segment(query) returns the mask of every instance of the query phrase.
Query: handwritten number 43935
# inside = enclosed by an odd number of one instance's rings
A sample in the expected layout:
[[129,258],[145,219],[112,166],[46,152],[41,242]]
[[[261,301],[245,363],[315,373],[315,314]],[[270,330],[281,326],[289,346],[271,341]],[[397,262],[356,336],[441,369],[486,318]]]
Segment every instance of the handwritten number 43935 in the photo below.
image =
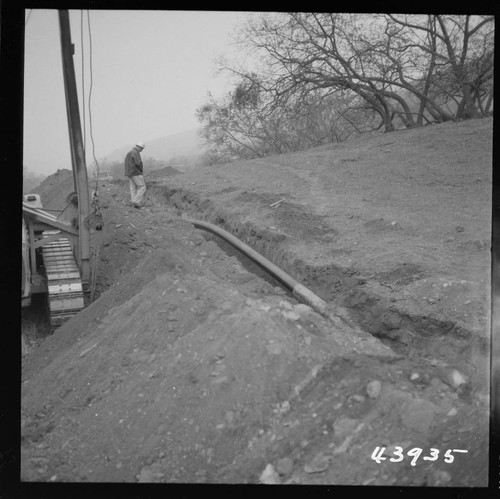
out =
[[[371,459],[380,464],[380,462],[387,459],[384,455],[386,448],[377,446],[371,455]],[[409,450],[406,454],[407,456],[412,457],[411,466],[415,466],[418,459],[423,451],[421,448],[416,447]],[[454,460],[453,452],[458,453],[467,453],[467,450],[457,449],[448,449],[444,455],[444,461],[451,464]],[[388,459],[392,462],[400,462],[404,460],[403,448],[399,446],[395,446],[393,453],[395,457]],[[436,461],[439,457],[440,450],[431,447],[429,456],[423,456],[423,460],[430,461]]]

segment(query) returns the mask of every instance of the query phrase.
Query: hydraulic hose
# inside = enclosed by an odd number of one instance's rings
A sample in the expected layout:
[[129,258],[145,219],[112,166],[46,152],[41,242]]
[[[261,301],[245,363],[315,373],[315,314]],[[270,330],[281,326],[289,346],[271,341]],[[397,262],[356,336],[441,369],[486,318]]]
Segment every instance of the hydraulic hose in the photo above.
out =
[[197,228],[208,231],[218,236],[236,248],[287,287],[298,300],[308,305],[316,311],[324,316],[331,317],[328,311],[327,303],[314,293],[256,251],[228,232],[221,228],[213,224],[207,222],[182,218]]

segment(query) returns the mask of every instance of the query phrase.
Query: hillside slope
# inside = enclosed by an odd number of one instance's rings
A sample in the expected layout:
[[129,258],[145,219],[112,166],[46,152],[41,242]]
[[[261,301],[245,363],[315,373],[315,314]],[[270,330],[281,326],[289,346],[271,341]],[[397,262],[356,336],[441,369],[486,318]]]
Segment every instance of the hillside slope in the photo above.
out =
[[[469,487],[488,484],[488,398],[492,119],[485,119],[361,137],[349,142],[290,154],[179,173],[164,169],[165,178],[145,174],[148,185],[147,205],[142,211],[130,207],[127,183],[116,181],[100,186],[105,230],[92,236],[97,272],[95,301],[23,358],[22,409],[22,479],[27,481],[100,482],[276,483]],[[231,231],[328,301],[340,319],[332,322],[296,299],[212,236],[194,228],[182,215],[209,220]],[[61,194],[54,184],[54,198]]]
[[[425,317],[428,334],[443,345],[425,342],[426,348],[440,348],[446,356],[448,333],[475,338],[474,345],[486,341],[489,325],[492,182],[492,118],[401,131],[360,136],[349,142],[324,146],[303,152],[200,169],[154,182],[156,190],[181,209],[217,222],[249,241],[325,299],[348,307],[365,328],[377,334],[396,338],[399,346],[419,343],[413,336],[420,317]],[[373,317],[394,309],[403,320],[401,324],[387,319],[388,326]]]

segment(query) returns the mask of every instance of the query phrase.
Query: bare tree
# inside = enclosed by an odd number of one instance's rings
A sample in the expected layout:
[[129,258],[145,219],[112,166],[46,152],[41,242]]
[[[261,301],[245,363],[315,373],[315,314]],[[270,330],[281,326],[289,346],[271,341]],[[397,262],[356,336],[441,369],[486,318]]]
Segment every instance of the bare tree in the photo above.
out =
[[316,90],[329,90],[348,91],[362,98],[381,118],[386,131],[395,129],[392,123],[393,107],[388,99],[403,100],[390,88],[388,78],[381,78],[379,72],[374,74],[375,64],[365,58],[366,48],[362,46],[362,34],[368,20],[352,15],[304,13],[292,13],[273,16],[265,15],[249,21],[243,32],[244,39],[254,48],[263,52],[269,81],[269,91],[273,93],[276,102],[288,99],[291,94],[299,92],[306,93]]
[[212,148],[213,154],[223,160],[254,157],[306,148],[320,143],[343,140],[352,133],[358,133],[383,127],[386,132],[393,131],[398,124],[408,128],[428,122],[441,122],[487,115],[492,108],[493,93],[494,20],[492,16],[301,13],[261,13],[250,18],[239,31],[239,42],[259,58],[260,66],[252,71],[233,63],[220,61],[219,70],[230,72],[235,78],[234,90],[218,101],[212,99],[198,111],[205,138]]
[[264,156],[262,142],[264,138],[262,128],[259,124],[259,117],[254,111],[256,103],[251,101],[248,90],[247,92],[241,83],[235,91],[218,100],[210,96],[208,102],[197,110],[197,118],[202,124],[201,134],[211,149],[211,157],[218,161],[229,161],[236,158],[250,158]]
[[[242,33],[242,41],[263,53],[268,77],[276,101],[286,98],[292,93],[323,89],[347,90],[359,96],[379,115],[386,132],[394,129],[393,119],[396,114],[407,128],[422,123],[424,109],[435,120],[442,121],[475,116],[487,107],[493,74],[493,16],[442,16],[438,15],[418,16],[340,14],[326,13],[291,13],[274,15],[265,14],[249,21]],[[406,96],[410,95],[419,102],[419,108],[415,110]],[[444,106],[451,98],[457,103],[454,111]]]
[[[238,158],[248,159],[304,149],[324,143],[342,141],[352,133],[360,131],[355,124],[366,123],[369,112],[357,106],[351,97],[339,94],[328,94],[323,91],[313,90],[305,93],[297,92],[289,94],[287,99],[273,100],[272,95],[255,74],[242,75],[234,90],[221,99],[216,100],[210,97],[208,102],[197,110],[197,116],[202,125],[201,132],[209,148],[212,161],[223,162]],[[336,112],[340,108],[344,108],[344,115]]]
[[404,65],[394,54],[387,53],[387,57],[394,61],[398,68],[400,84],[415,95],[420,101],[420,113],[425,109],[438,121],[453,119],[469,118],[487,115],[491,106],[493,91],[494,20],[493,16],[475,16],[441,15],[425,16],[406,16],[386,15],[388,30],[392,27],[393,38],[398,44],[399,51],[404,50],[414,62],[413,67]]

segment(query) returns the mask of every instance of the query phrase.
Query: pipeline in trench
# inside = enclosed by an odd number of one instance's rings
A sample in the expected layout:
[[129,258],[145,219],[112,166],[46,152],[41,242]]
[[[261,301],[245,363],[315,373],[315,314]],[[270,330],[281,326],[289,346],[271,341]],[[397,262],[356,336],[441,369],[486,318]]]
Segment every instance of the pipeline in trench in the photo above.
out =
[[[203,199],[195,193],[163,186],[151,185],[150,192],[157,201],[174,211],[178,217],[200,229],[210,232],[236,248],[267,272],[278,282],[284,286],[300,301],[307,304],[324,316],[365,330],[399,353],[407,356],[433,358],[436,354],[433,342],[446,343],[439,353],[440,360],[454,361],[470,346],[471,332],[452,322],[424,316],[413,316],[400,311],[392,304],[378,296],[365,290],[363,281],[355,270],[341,268],[333,264],[323,267],[314,266],[298,258],[281,243],[282,239],[266,230],[261,230],[248,222],[242,223],[235,214],[227,213],[208,199]],[[487,347],[480,339],[475,347],[483,353]]]
[[306,304],[322,315],[328,316],[327,309],[327,303],[309,289],[305,287],[284,271],[259,253],[228,232],[213,224],[206,222],[196,220],[182,219],[196,227],[210,232],[220,237],[240,251],[250,259],[256,263],[277,280],[287,287],[298,300]]
[[245,270],[261,279],[271,285],[277,293],[282,293],[293,299],[293,295],[290,289],[272,275],[268,273],[266,269],[261,266],[247,257],[240,251],[228,242],[214,234],[205,230],[203,236],[206,241],[213,241],[227,256],[236,258]]

